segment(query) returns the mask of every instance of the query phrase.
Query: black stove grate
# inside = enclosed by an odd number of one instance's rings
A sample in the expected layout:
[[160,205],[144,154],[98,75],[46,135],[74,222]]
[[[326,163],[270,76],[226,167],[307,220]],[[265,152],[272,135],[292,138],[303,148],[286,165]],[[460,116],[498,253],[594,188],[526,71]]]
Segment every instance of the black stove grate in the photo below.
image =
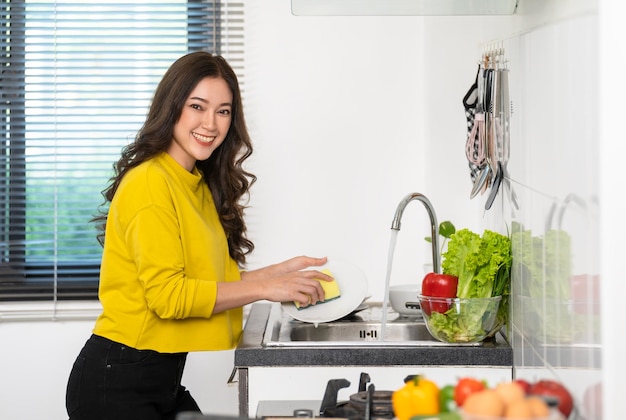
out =
[[341,417],[353,420],[392,419],[394,416],[391,399],[392,391],[376,391],[373,384],[367,385],[370,380],[368,373],[361,373],[358,392],[350,396],[349,401],[341,402],[337,402],[339,389],[348,387],[351,383],[345,379],[333,379],[328,382],[323,401],[321,406],[320,413],[321,417]]

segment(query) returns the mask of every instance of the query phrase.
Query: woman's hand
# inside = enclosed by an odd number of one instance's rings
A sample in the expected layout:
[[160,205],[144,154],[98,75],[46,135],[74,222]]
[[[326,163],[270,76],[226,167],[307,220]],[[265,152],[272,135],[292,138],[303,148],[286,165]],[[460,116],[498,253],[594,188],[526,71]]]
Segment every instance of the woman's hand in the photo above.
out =
[[[242,273],[242,280],[259,282],[262,287],[263,299],[276,302],[297,301],[304,306],[309,304],[313,304],[324,299],[324,292],[318,280],[331,281],[333,278],[313,268],[327,263],[327,258],[317,258],[305,256],[298,256],[274,265],[244,273]],[[310,267],[313,269],[303,270]]]
[[224,283],[220,282],[217,284],[218,290],[217,300],[213,313],[217,313],[227,309],[245,305],[260,300],[266,300],[274,302],[282,302],[297,301],[303,306],[316,303],[324,300],[324,292],[318,280],[327,281],[333,281],[332,277],[313,268],[323,265],[327,262],[327,258],[317,258],[305,256],[298,256],[285,261],[262,268],[241,273],[241,282]]

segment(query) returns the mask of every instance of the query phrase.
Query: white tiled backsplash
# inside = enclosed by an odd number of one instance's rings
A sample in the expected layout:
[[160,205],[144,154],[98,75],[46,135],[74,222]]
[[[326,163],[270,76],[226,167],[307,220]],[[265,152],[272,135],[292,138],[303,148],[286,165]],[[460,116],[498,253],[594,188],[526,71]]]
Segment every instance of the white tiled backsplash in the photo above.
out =
[[515,375],[533,380],[546,377],[563,381],[571,388],[577,402],[577,418],[594,419],[601,418],[589,397],[601,379],[600,300],[598,209],[598,52],[597,19],[593,16],[582,16],[542,27],[503,41],[509,63],[513,105],[511,157],[508,167],[518,207],[513,205],[509,196],[500,203],[503,221],[512,231],[514,258],[511,337],[515,352]]

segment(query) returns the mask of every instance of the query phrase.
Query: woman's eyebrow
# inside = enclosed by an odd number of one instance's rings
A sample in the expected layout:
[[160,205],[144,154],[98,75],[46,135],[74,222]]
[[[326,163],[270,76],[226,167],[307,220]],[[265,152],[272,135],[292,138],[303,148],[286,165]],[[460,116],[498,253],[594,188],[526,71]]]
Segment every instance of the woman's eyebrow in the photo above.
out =
[[[199,97],[191,97],[188,99],[192,100],[196,100],[200,101],[204,103],[209,103],[209,101],[203,98]],[[219,105],[221,106],[232,106],[232,102],[225,102],[221,104]]]

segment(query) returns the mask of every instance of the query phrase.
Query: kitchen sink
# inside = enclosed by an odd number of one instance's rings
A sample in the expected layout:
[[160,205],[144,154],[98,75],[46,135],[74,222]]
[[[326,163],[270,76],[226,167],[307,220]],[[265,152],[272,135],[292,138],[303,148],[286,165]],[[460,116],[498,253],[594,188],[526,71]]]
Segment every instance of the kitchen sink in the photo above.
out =
[[382,322],[335,322],[320,325],[316,327],[311,324],[307,324],[291,325],[289,329],[289,339],[292,341],[326,342],[349,341],[372,341],[376,342],[382,339],[393,341],[433,341],[425,325],[420,323],[388,323],[383,333]]
[[392,310],[388,309],[385,325],[383,329],[382,304],[378,303],[368,303],[365,309],[336,321],[316,325],[295,320],[283,311],[280,305],[274,305],[270,313],[262,344],[266,347],[375,347],[386,346],[406,347],[423,346],[479,346],[483,343],[465,343],[453,344],[440,342],[432,337],[428,331],[423,319],[419,317],[404,317]]

